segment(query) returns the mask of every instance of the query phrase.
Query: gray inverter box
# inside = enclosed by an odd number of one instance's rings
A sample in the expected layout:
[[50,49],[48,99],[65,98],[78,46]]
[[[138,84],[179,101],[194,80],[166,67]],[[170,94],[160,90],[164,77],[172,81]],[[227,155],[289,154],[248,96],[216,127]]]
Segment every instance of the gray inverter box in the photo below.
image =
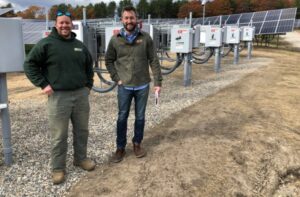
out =
[[188,27],[180,27],[176,26],[171,29],[171,52],[180,53],[187,53],[192,52],[192,47],[193,45],[192,40],[193,42],[192,32],[192,28]]
[[201,26],[199,25],[198,25],[194,27],[193,30],[193,48],[199,48],[200,44],[200,30]]
[[244,41],[252,41],[254,37],[255,29],[252,27],[248,26],[244,26],[242,27],[241,28],[241,40]]
[[221,47],[222,45],[222,28],[218,26],[208,26],[206,29],[206,37],[205,46],[208,47]]
[[119,25],[118,27],[118,25],[116,26],[105,27],[105,52],[107,49],[110,41],[113,36],[118,34],[120,31],[122,27],[122,26]]
[[22,27],[21,19],[11,18],[0,18],[0,73],[16,72],[23,71],[23,66],[25,55]]
[[229,44],[239,44],[240,42],[240,30],[238,26],[225,26],[224,29],[224,43]]

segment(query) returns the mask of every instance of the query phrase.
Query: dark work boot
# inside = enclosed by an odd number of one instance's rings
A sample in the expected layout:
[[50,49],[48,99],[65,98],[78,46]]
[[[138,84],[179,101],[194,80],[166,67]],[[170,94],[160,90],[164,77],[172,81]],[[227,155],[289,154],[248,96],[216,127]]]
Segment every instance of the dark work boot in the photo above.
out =
[[117,163],[123,160],[124,157],[126,153],[125,149],[119,148],[118,148],[112,158],[112,162]]
[[144,157],[146,155],[146,151],[141,147],[141,144],[135,143],[133,143],[133,149],[136,157],[139,158]]

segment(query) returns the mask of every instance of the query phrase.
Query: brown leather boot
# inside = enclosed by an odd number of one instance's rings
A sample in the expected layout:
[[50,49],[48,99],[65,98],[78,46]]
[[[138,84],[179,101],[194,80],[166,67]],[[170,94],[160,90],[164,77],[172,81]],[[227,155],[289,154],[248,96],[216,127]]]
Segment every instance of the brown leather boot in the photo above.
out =
[[65,178],[65,173],[62,169],[62,171],[53,171],[52,174],[52,178],[53,184],[60,184],[64,182]]
[[125,149],[118,148],[113,156],[111,161],[115,163],[117,163],[123,160],[124,157],[126,153]]
[[96,165],[94,161],[90,159],[87,158],[82,161],[78,162],[74,161],[74,166],[78,166],[84,170],[89,171],[90,171],[94,170]]
[[144,157],[146,154],[146,150],[145,152],[144,148],[141,147],[141,144],[135,143],[133,143],[133,149],[136,156],[138,158]]

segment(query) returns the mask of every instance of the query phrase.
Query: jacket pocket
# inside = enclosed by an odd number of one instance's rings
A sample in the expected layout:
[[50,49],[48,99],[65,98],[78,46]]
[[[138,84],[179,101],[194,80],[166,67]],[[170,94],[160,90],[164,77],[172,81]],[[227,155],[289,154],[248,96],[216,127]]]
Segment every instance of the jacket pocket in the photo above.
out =
[[47,78],[51,85],[56,84],[59,79],[61,75],[62,71],[61,67],[58,65],[52,65],[50,66],[49,66],[47,70],[48,70],[47,74]]

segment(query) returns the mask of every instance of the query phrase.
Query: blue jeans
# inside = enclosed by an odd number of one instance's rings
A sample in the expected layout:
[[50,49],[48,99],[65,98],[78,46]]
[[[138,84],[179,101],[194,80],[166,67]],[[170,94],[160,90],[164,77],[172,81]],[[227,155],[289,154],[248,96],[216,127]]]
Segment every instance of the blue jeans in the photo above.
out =
[[119,86],[118,87],[118,106],[119,108],[117,124],[117,139],[116,137],[117,148],[125,148],[125,147],[127,143],[127,122],[130,110],[132,99],[134,99],[135,103],[135,115],[134,132],[134,136],[132,140],[133,143],[137,143],[139,144],[142,142],[144,133],[145,119],[145,114],[146,108],[149,92],[149,86],[143,89],[139,90],[128,90],[124,88],[125,87],[121,85]]

